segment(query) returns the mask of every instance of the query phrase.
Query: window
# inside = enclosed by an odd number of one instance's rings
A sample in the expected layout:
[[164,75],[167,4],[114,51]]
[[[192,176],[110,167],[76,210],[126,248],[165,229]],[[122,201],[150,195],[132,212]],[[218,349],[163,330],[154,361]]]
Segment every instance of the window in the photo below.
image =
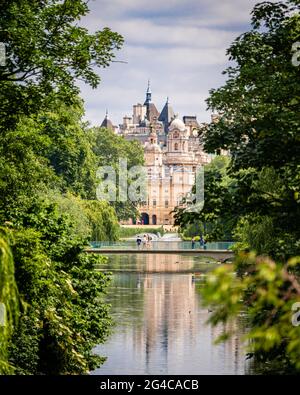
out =
[[168,208],[169,204],[169,201],[167,200],[165,200],[165,208]]
[[178,143],[175,143],[174,148],[175,151],[178,151]]
[[153,208],[154,206],[155,208],[157,203],[155,198],[153,201]]

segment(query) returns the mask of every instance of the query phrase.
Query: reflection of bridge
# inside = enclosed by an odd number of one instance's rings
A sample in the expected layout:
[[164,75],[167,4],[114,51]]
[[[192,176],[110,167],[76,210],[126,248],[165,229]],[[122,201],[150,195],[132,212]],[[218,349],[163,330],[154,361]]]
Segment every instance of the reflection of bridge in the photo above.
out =
[[160,250],[148,249],[119,249],[113,248],[115,249],[109,248],[91,248],[86,250],[86,252],[91,253],[97,253],[105,255],[106,254],[162,254],[166,255],[168,254],[187,255],[200,256],[211,258],[218,260],[223,260],[234,257],[234,254],[232,251],[224,250],[205,250],[193,249],[187,250],[189,249],[175,250],[166,250],[158,249]]
[[179,241],[173,242],[154,241],[148,246],[140,246],[139,249],[134,241],[128,241],[124,242],[98,242],[92,243],[92,248],[85,250],[90,253],[109,254],[156,254],[171,255],[169,254],[200,256],[212,258],[220,261],[234,257],[234,253],[228,249],[232,243],[227,243],[223,242],[217,243],[207,243],[206,249],[197,247],[193,249],[191,247],[191,243]]

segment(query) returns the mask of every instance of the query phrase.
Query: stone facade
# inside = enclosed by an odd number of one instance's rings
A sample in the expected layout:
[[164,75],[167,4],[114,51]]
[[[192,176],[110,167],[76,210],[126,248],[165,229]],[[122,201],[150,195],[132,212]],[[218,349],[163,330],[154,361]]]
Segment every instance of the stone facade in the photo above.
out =
[[204,153],[200,146],[199,138],[197,138],[198,148],[197,152],[192,149],[191,140],[196,139],[194,135],[191,136],[189,128],[179,119],[175,118],[171,123],[169,128],[165,146],[158,140],[158,136],[155,131],[151,131],[147,142],[144,147],[145,153],[145,164],[147,168],[148,200],[140,207],[141,219],[144,224],[157,225],[171,225],[174,223],[173,212],[174,208],[179,205],[184,197],[191,191],[194,184],[197,167],[210,162],[210,156]]
[[139,103],[133,106],[133,116],[125,116],[120,127],[120,132],[127,140],[138,140],[143,145],[145,154],[145,163],[147,170],[148,198],[139,209],[141,215],[140,219],[143,224],[156,225],[172,225],[174,221],[172,210],[179,205],[183,197],[190,193],[194,184],[197,167],[211,162],[211,156],[204,152],[199,135],[199,130],[207,126],[203,124],[198,124],[196,116],[184,116],[182,121],[175,115],[168,98],[160,114],[152,100],[152,93],[149,82],[144,104]]

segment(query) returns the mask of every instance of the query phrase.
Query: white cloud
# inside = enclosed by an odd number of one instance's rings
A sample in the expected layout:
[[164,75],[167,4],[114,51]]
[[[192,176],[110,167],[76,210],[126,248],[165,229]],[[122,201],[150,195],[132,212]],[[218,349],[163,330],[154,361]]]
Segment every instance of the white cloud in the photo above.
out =
[[124,114],[131,115],[132,105],[138,102],[143,102],[148,78],[152,80],[153,100],[160,111],[168,95],[175,111],[181,115],[190,114],[197,114],[200,121],[209,121],[205,100],[208,96],[209,89],[220,86],[225,80],[221,73],[227,66],[226,50],[235,38],[250,27],[250,12],[257,0],[123,0],[95,0],[90,3],[91,13],[81,22],[92,31],[108,26],[124,36],[125,42],[123,49],[117,53],[117,60],[127,60],[128,64],[114,63],[107,69],[99,70],[102,81],[97,91],[81,84],[82,93],[86,106],[86,118],[93,124],[101,124],[107,107],[111,118],[115,124],[121,123]]

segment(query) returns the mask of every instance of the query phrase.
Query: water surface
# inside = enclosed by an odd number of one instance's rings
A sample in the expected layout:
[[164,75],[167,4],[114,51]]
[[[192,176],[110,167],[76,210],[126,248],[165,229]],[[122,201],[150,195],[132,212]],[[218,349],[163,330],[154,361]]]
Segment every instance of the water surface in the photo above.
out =
[[236,323],[231,324],[238,328],[238,334],[225,344],[213,345],[214,341],[221,332],[222,327],[214,328],[206,323],[210,314],[207,308],[201,307],[201,298],[197,289],[201,284],[201,280],[216,264],[204,258],[187,256],[154,254],[155,255],[111,255],[108,264],[101,269],[113,272],[113,279],[107,297],[108,302],[112,307],[112,314],[115,324],[112,335],[106,343],[97,347],[95,352],[107,357],[106,363],[92,373],[98,375],[121,374],[150,374],[154,375],[181,374],[242,374],[249,373],[249,366],[245,359],[245,354],[241,339],[244,332],[243,325]]

